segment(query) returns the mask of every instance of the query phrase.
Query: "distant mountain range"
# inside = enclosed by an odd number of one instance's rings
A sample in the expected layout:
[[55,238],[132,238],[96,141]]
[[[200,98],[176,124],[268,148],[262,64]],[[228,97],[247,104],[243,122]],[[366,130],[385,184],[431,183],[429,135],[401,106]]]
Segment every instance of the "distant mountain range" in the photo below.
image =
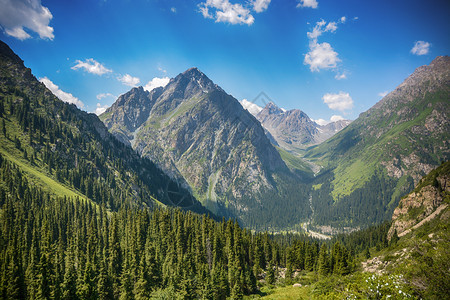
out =
[[329,123],[325,125],[320,125],[310,119],[306,113],[298,109],[294,109],[288,111],[277,106],[271,101],[263,108],[246,100],[241,101],[242,106],[255,116],[265,129],[268,136],[275,144],[288,151],[296,151],[303,150],[310,146],[318,144],[326,140],[350,124],[351,120],[341,120]]

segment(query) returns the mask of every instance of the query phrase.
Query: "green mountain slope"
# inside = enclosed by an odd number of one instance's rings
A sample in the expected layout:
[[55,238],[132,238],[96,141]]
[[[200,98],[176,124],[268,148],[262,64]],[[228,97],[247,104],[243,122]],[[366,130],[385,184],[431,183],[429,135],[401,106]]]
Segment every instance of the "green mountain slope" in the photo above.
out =
[[0,140],[0,153],[4,159],[20,169],[30,182],[53,195],[60,196],[85,198],[104,205],[109,209],[116,210],[125,204],[128,206],[151,207],[158,203],[183,207],[202,212],[207,212],[190,193],[174,182],[150,161],[142,158],[129,147],[120,142],[109,133],[97,116],[81,111],[74,106],[63,102],[57,98],[25,68],[21,59],[4,43],[0,41],[0,125],[2,129]]
[[305,158],[323,166],[323,170],[316,180],[316,184],[322,184],[322,189],[316,191],[313,195],[317,208],[322,208],[316,216],[317,223],[328,223],[354,225],[365,225],[389,218],[400,197],[410,190],[420,178],[442,162],[450,158],[450,120],[449,116],[450,106],[450,57],[438,57],[428,66],[421,66],[396,89],[343,130],[330,139],[307,152]]

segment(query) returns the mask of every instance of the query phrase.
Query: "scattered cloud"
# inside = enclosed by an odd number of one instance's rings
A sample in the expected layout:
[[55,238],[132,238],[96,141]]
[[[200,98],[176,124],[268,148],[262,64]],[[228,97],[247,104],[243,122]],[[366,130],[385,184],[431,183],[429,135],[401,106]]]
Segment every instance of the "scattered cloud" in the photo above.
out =
[[144,90],[149,91],[153,90],[155,88],[160,87],[164,87],[169,83],[170,79],[169,77],[165,77],[161,78],[155,77],[144,86]]
[[389,92],[390,91],[386,91],[378,93],[378,96],[382,97],[382,98],[386,96]]
[[345,120],[345,118],[339,115],[333,115],[330,119],[331,122],[335,122],[343,120]]
[[83,102],[78,99],[78,98],[73,96],[71,93],[67,93],[63,91],[47,77],[43,77],[38,80],[43,83],[53,94],[61,100],[65,102],[74,104],[78,106],[79,108],[83,108],[84,106]]
[[128,74],[125,74],[125,75],[117,77],[117,79],[125,85],[133,87],[137,86],[140,82],[140,80],[138,77],[134,77]]
[[96,115],[100,115],[100,114],[104,113],[109,106],[107,105],[103,105],[103,106],[99,103],[98,102],[96,108],[94,112]]
[[305,55],[304,64],[310,65],[310,70],[313,72],[317,71],[317,73],[321,69],[332,69],[337,67],[337,63],[341,61],[338,57],[338,53],[332,48],[330,44],[325,42],[323,43],[317,43],[317,42],[310,46],[310,51]]
[[116,98],[116,96],[110,93],[102,93],[100,94],[99,94],[95,97],[99,100],[101,100],[101,99],[110,97],[112,98]]
[[170,9],[172,13],[176,13],[177,11],[176,7],[171,7],[171,9]]
[[163,69],[162,67],[158,67],[158,69],[160,72],[167,73],[167,70]]
[[325,104],[327,104],[330,109],[334,110],[343,111],[348,110],[353,108],[353,100],[349,94],[350,93],[345,93],[341,91],[337,94],[327,93],[322,98]]
[[330,123],[335,122],[346,119],[339,115],[334,115],[329,119],[331,120],[326,120],[322,119],[312,120],[315,122],[319,125],[322,126],[324,126]]
[[336,22],[327,22],[322,19],[321,21],[317,22],[315,26],[311,32],[307,32],[307,36],[309,39],[309,52],[305,56],[304,60],[304,64],[309,65],[312,72],[318,72],[322,69],[335,69],[340,61],[338,54],[333,48],[330,44],[325,42],[321,43],[318,42],[318,38],[324,33],[329,32],[334,32],[338,29],[338,24],[346,22],[346,17],[342,17]]
[[340,80],[347,79],[347,76],[345,72],[344,72],[340,74],[338,72],[335,76],[336,81],[337,80]]
[[307,7],[312,8],[314,9],[318,7],[318,2],[315,0],[298,0],[297,8],[303,7]]
[[254,103],[247,100],[248,99],[244,99],[240,101],[240,103],[244,109],[245,109],[253,115],[256,116],[263,108]]
[[253,10],[258,13],[264,12],[268,7],[271,1],[272,0],[253,0],[251,3],[253,7]]
[[76,65],[71,68],[72,70],[84,69],[84,71],[101,76],[107,73],[111,73],[112,71],[113,70],[107,68],[100,63],[96,61],[92,58],[88,59],[87,58],[84,62],[80,60],[76,60]]
[[340,21],[343,25],[346,21],[346,17],[344,16],[340,18]]
[[214,19],[216,22],[220,22],[232,24],[245,24],[249,26],[253,24],[255,19],[251,12],[259,13],[263,12],[268,9],[271,0],[251,0],[244,5],[239,3],[233,4],[228,0],[207,0],[198,5],[200,14],[201,13],[204,18]]
[[53,17],[48,8],[43,6],[42,5],[40,0],[0,0],[1,7],[0,12],[0,24],[6,34],[21,40],[31,38],[31,35],[25,31],[25,28],[38,34],[41,39],[48,39],[53,40],[54,36],[53,32],[54,28],[48,25]]
[[431,44],[427,42],[423,41],[416,41],[414,45],[410,52],[415,55],[424,55],[428,54],[431,46]]

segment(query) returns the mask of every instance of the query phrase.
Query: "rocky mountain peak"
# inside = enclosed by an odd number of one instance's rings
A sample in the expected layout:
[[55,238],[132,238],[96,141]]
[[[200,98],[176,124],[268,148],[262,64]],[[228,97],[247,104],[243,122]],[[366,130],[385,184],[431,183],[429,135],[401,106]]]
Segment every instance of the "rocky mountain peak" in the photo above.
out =
[[277,115],[282,114],[285,112],[275,104],[273,102],[269,102],[265,107],[260,113],[261,114],[275,114]]

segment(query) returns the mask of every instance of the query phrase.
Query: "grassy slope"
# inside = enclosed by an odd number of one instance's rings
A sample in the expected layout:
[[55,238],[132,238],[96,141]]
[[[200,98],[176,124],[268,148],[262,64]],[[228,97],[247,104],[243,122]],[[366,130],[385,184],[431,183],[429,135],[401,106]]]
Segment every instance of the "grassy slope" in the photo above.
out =
[[[14,142],[6,138],[2,134],[0,137],[0,152],[2,156],[16,165],[24,172],[26,173],[31,181],[42,189],[55,195],[61,197],[65,196],[70,197],[78,197],[81,199],[87,199],[84,195],[73,189],[59,182],[52,177],[52,175],[48,174],[47,170],[39,160],[35,161],[34,165],[24,158],[24,152],[18,149],[14,146]],[[18,126],[13,122],[5,120],[5,123],[8,133],[19,133],[21,132]],[[27,146],[27,137],[20,134],[17,136],[21,142],[22,146],[29,154],[32,153],[32,148]]]

